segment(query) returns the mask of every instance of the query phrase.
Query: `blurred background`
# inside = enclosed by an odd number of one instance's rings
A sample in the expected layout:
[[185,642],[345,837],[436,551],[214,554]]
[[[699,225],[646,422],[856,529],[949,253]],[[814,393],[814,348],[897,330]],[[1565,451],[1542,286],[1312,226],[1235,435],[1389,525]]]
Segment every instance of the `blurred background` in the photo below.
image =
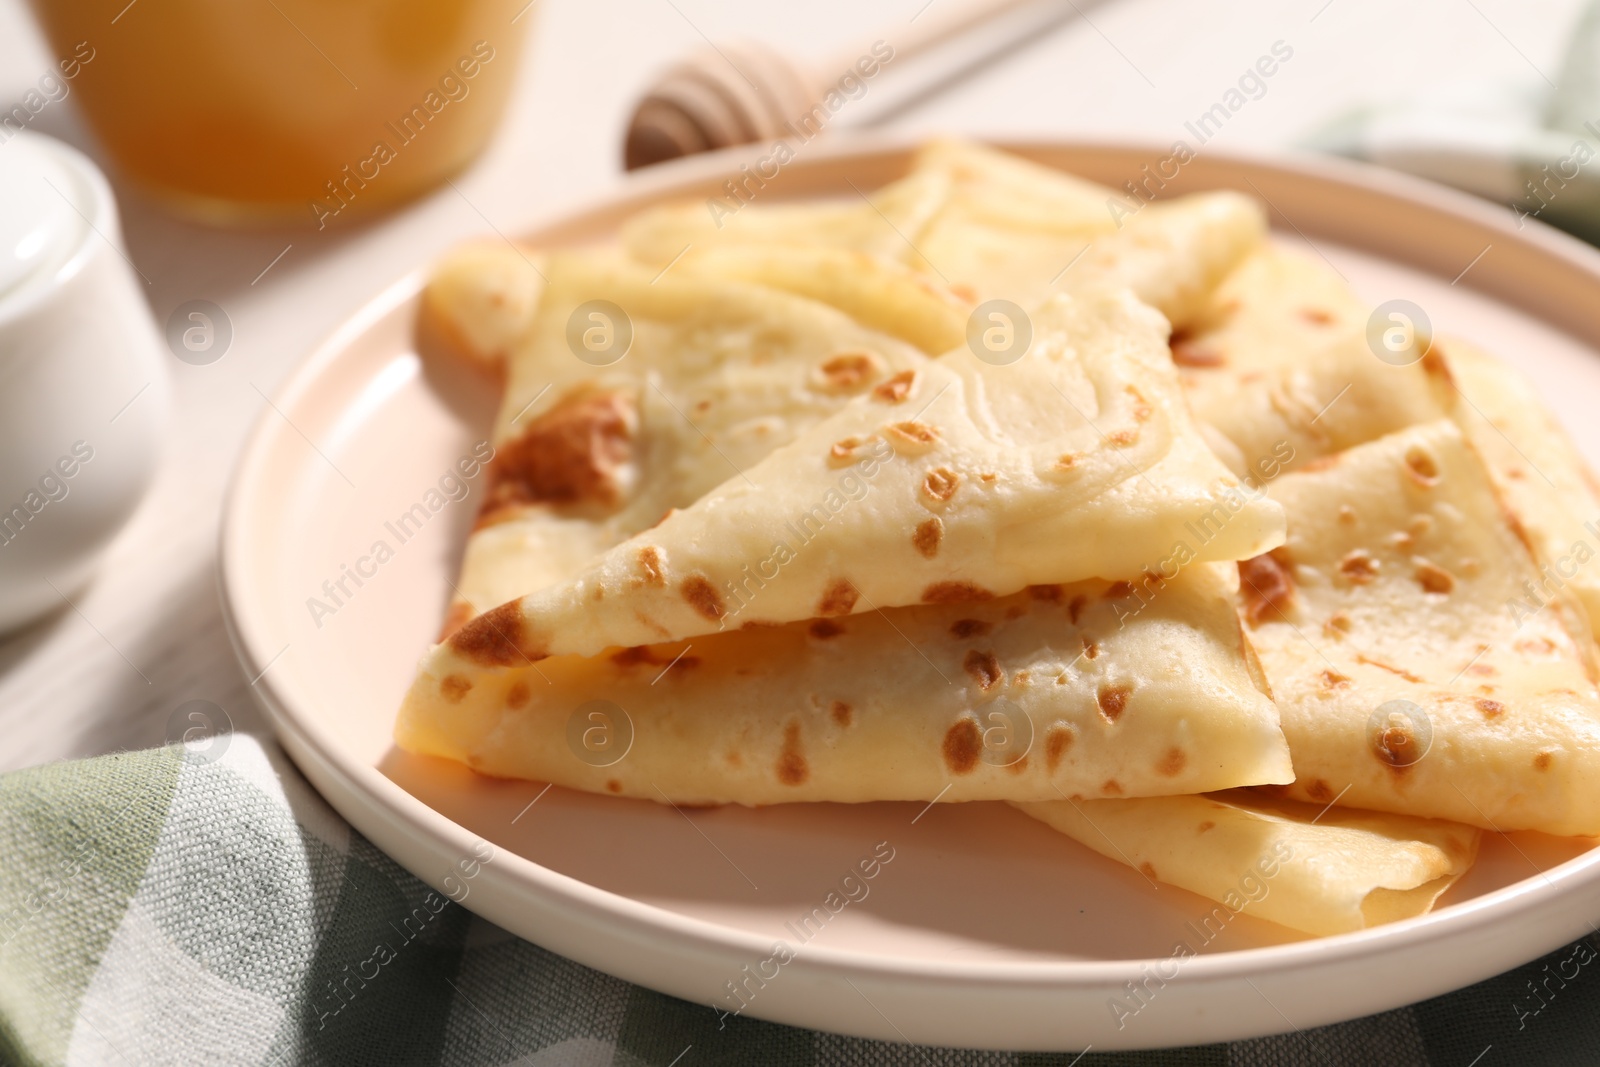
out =
[[[93,84],[125,73],[118,49],[156,40],[164,0],[137,0],[82,31],[57,9],[52,46],[22,0],[0,0],[0,111],[27,106],[27,128],[79,147],[108,173],[121,211],[127,251],[157,326],[196,300],[216,306],[229,332],[224,351],[205,362],[171,360],[175,408],[152,491],[110,548],[96,580],[68,605],[0,642],[0,770],[160,742],[172,709],[199,696],[227,709],[238,729],[258,725],[221,624],[213,576],[219,508],[236,453],[279,382],[315,344],[382,288],[466,236],[518,230],[625,180],[622,147],[634,107],[667,66],[710,42],[754,41],[821,68],[936,19],[953,0],[813,0],[803,5],[674,0],[541,0],[526,10],[513,3],[495,76],[506,94],[503,115],[486,118],[486,148],[452,178],[402,202],[320,219],[313,211],[274,225],[214,226],[177,212],[129,179],[85,119],[84,102],[123,107],[129,123],[149,104]],[[1070,137],[1196,144],[1187,128],[1268,53],[1282,62],[1212,136],[1208,146],[1235,151],[1299,151],[1312,142],[1356,152],[1372,138],[1414,147],[1420,129],[1450,148],[1414,164],[1509,200],[1526,175],[1506,160],[1537,147],[1559,83],[1581,98],[1565,112],[1583,115],[1582,90],[1562,77],[1585,6],[1575,0],[1219,0],[1200,5],[1168,0],[1066,0],[1012,44],[939,92],[925,86],[898,100],[891,80],[913,64],[891,65],[838,127],[875,116],[884,130],[908,133],[961,133],[985,138]],[[295,30],[308,47],[299,60],[360,89],[338,62],[346,43]],[[200,170],[227,145],[198,137],[164,144],[161,157]],[[95,54],[58,93],[40,94],[41,78],[55,78],[81,38]],[[246,63],[254,53],[246,40],[239,55],[196,55],[195,63]],[[936,65],[947,72],[963,67],[959,40]],[[321,103],[313,97],[299,103],[313,122]]]

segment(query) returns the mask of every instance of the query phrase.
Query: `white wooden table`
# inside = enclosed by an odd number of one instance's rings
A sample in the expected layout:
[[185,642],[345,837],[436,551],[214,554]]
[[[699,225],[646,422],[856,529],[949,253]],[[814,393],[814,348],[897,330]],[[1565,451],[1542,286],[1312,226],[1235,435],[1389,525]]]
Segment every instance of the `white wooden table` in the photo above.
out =
[[[136,517],[114,544],[94,585],[58,613],[0,641],[0,770],[161,743],[174,708],[196,698],[220,704],[238,730],[264,727],[223,631],[215,577],[219,505],[243,439],[277,384],[315,343],[407,266],[424,262],[457,240],[495,227],[506,232],[621,180],[620,145],[624,124],[638,93],[660,65],[706,39],[754,38],[814,58],[894,35],[926,0],[812,0],[800,5],[698,0],[551,0],[543,10],[505,124],[485,158],[456,184],[362,228],[243,233],[211,231],[174,220],[119,186],[130,257],[151,280],[147,296],[158,321],[192,298],[222,306],[234,326],[233,345],[221,361],[197,368],[172,360],[177,402],[161,476]],[[1351,106],[1474,77],[1536,86],[1557,70],[1578,0],[1163,0],[1110,0],[942,96],[898,118],[893,129],[981,134],[1143,137],[1166,146],[1278,40],[1294,50],[1262,95],[1234,115],[1212,142],[1228,149],[1285,147],[1322,120]],[[9,109],[52,63],[20,0],[0,0],[0,110]],[[70,98],[43,111],[33,125],[103,157],[82,131]]]

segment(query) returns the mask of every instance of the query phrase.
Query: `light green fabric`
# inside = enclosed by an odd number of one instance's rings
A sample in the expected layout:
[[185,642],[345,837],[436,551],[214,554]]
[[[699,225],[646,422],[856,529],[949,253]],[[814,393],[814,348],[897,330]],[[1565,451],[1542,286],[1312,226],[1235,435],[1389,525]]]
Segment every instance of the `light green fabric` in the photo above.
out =
[[1596,952],[1586,941],[1458,994],[1348,1024],[1227,1045],[1114,1055],[925,1049],[808,1031],[718,1013],[591,971],[476,918],[408,875],[342,822],[277,753],[244,736],[224,736],[199,749],[163,749],[46,766],[0,776],[0,1063],[24,1065],[482,1065],[632,1067],[883,1065],[1096,1065],[1433,1064],[1464,1067],[1488,1049],[1481,1063],[1589,1063],[1600,1046],[1600,980],[1587,972]]

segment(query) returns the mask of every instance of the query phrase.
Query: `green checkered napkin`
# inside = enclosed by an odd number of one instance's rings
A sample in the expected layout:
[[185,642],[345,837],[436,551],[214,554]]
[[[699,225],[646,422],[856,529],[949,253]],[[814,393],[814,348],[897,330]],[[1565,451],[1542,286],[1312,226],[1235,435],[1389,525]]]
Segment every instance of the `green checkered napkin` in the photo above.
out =
[[593,971],[504,932],[426,888],[341,822],[278,752],[243,735],[209,740],[206,748],[167,748],[52,765],[0,775],[0,1060],[7,1064],[356,1065],[739,1065],[1170,1064],[1418,1064],[1485,1067],[1508,1063],[1600,1064],[1600,968],[1584,943],[1457,994],[1339,1026],[1235,1044],[1131,1054],[1044,1054],[931,1049],[848,1038],[741,1018],[721,1022],[712,1008],[677,1000]]

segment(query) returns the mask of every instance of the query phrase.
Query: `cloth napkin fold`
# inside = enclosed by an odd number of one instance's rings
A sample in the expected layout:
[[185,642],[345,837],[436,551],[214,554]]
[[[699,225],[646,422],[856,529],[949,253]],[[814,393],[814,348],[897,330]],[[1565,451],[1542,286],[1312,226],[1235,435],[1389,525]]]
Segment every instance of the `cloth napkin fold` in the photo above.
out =
[[202,742],[44,766],[0,775],[0,1063],[25,1065],[463,1065],[697,1067],[712,1064],[1018,1065],[1414,1064],[1487,1067],[1510,1062],[1592,1063],[1600,1041],[1600,956],[1587,940],[1463,992],[1346,1024],[1227,1045],[1123,1054],[1048,1054],[936,1049],[856,1039],[730,1016],[626,983],[558,956],[484,921],[407,874],[340,819],[275,748],[239,734]]
[[1530,218],[1549,223],[1592,243],[1600,244],[1600,45],[1600,0],[1589,0],[1569,32],[1564,59],[1553,80],[1541,70],[1534,69],[1519,81],[1489,80],[1477,77],[1450,82],[1433,81],[1410,97],[1378,101],[1332,118],[1302,139],[1302,147],[1363,159],[1461,189],[1506,206],[1520,230]]

